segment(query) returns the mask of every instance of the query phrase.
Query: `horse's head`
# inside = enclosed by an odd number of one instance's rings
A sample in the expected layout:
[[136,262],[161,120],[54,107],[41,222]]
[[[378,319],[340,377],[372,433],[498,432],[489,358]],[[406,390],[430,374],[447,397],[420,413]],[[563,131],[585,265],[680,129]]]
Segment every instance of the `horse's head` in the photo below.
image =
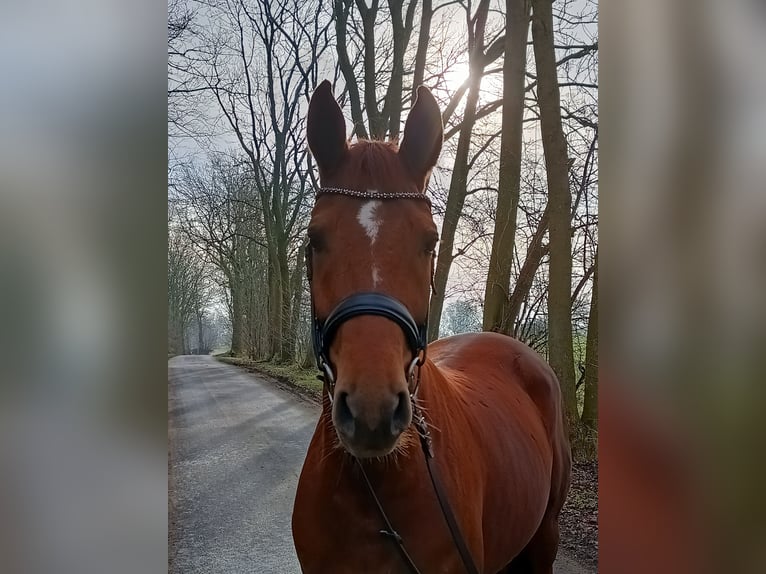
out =
[[[438,235],[427,201],[408,198],[376,199],[334,193],[320,195],[316,201],[308,231],[311,252],[312,292],[316,317],[323,322],[340,302],[357,293],[370,292],[387,295],[403,305],[417,324],[424,325],[427,317],[433,257]],[[395,448],[401,434],[410,424],[412,416],[408,372],[415,353],[401,325],[388,317],[361,313],[343,322],[333,335],[327,355],[335,380],[332,420],[341,443],[350,452],[359,457],[385,456]],[[427,180],[440,152],[443,135],[440,110],[431,93],[422,87],[407,120],[401,145],[371,141],[361,141],[349,146],[346,139],[345,120],[332,94],[330,83],[325,80],[313,94],[308,113],[307,140],[318,167],[323,188],[332,188],[384,195],[404,193],[424,194]]]

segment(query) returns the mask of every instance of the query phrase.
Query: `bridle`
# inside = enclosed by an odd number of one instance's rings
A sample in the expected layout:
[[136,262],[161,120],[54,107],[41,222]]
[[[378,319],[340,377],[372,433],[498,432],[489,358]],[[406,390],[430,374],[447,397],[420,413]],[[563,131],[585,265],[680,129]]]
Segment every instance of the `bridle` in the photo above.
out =
[[[340,326],[352,318],[365,315],[382,316],[398,324],[404,334],[413,357],[407,368],[407,375],[413,423],[418,433],[429,473],[440,507],[467,572],[473,574],[478,572],[448,501],[436,468],[432,464],[434,454],[432,441],[427,422],[417,400],[417,395],[420,385],[421,368],[426,361],[428,312],[423,323],[418,323],[412,316],[406,306],[396,299],[383,293],[369,292],[356,293],[342,300],[323,320],[316,313],[312,288],[313,272],[313,247],[308,243],[305,251],[307,276],[309,285],[312,319],[312,341],[317,367],[321,374],[317,377],[323,382],[331,406],[334,399],[335,375],[329,359],[329,349]],[[330,187],[324,187],[317,190],[316,197],[332,194],[361,199],[393,200],[404,199],[426,201],[430,210],[431,202],[425,194],[405,192],[386,194],[373,191],[362,191]],[[421,573],[405,549],[401,536],[394,529],[377,497],[360,460],[354,457],[386,527],[379,532],[396,542],[403,559],[415,574]],[[434,254],[432,258],[431,285],[433,290]]]

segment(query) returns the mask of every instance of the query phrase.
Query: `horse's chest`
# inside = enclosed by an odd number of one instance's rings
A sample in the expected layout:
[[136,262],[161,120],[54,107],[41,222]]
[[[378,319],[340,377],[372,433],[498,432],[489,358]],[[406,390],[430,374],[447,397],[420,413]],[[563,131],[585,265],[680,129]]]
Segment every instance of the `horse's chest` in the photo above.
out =
[[[394,539],[382,533],[387,527],[371,495],[360,480],[347,483],[342,480],[324,495],[296,499],[296,511],[301,513],[299,521],[307,526],[294,529],[295,544],[303,570],[307,574],[326,572],[351,573],[365,572],[398,574],[411,572]],[[401,493],[377,483],[376,492],[392,526],[402,538],[404,546],[419,569],[426,572],[460,572],[459,560],[433,493],[416,485],[406,492]]]
[[[329,543],[322,555],[305,560],[301,560],[305,574],[321,573],[338,573],[357,574],[361,572],[380,574],[411,574],[411,570],[397,545],[393,539],[380,533],[380,528],[366,536],[359,536],[357,525],[348,524],[349,530],[345,539],[336,539],[333,543]],[[432,539],[429,531],[425,529],[417,536],[411,536],[409,532],[402,534],[404,547],[420,571],[438,573],[452,573],[461,571],[460,563],[451,546],[441,546]],[[398,529],[399,533],[407,529]]]

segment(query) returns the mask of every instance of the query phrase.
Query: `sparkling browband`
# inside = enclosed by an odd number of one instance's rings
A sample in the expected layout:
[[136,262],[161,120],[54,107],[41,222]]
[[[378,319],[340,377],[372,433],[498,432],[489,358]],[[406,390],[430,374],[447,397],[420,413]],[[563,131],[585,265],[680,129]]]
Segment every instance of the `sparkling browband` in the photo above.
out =
[[344,195],[352,197],[367,199],[378,199],[382,200],[395,199],[416,199],[426,201],[430,208],[431,204],[430,199],[423,193],[408,192],[388,193],[383,193],[375,191],[362,191],[330,187],[318,188],[316,195],[318,197],[324,194],[333,194]]

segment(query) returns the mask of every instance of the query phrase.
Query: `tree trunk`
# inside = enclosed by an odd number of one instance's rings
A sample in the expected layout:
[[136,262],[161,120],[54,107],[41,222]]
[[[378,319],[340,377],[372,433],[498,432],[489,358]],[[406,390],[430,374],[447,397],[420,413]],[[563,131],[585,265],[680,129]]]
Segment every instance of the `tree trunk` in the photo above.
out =
[[205,345],[204,342],[203,325],[204,313],[203,309],[197,309],[196,314],[197,327],[198,331],[197,352],[199,354],[203,354]]
[[422,0],[421,17],[416,54],[411,95],[411,103],[414,104],[417,94],[417,89],[423,82],[428,45],[430,38],[430,30],[433,13],[432,0]]
[[291,362],[294,357],[292,352],[294,343],[290,335],[291,303],[290,272],[287,255],[287,238],[282,238],[278,249],[280,276],[280,309],[279,350],[278,360],[281,362]]
[[243,336],[244,336],[243,311],[243,300],[240,283],[236,275],[230,282],[232,309],[231,323],[232,325],[231,348],[231,354],[234,356],[242,356],[245,350]]
[[305,352],[301,363],[301,367],[305,369],[310,369],[316,367],[316,361],[313,352],[311,333],[309,329],[308,335],[305,339],[305,346],[304,344]]
[[592,431],[597,430],[598,418],[598,250],[597,252],[593,280],[593,284],[587,333],[586,350],[584,406],[583,405],[582,421],[585,427]]
[[334,7],[336,38],[336,44],[339,66],[344,77],[346,87],[348,91],[354,130],[358,137],[364,139],[368,137],[364,122],[360,95],[355,71],[348,55],[347,42],[348,16],[353,0],[335,0]]
[[291,295],[292,299],[291,303],[290,324],[289,334],[290,348],[290,356],[292,361],[296,361],[298,343],[300,315],[303,287],[304,262],[303,249],[301,249],[296,258],[296,263],[292,273],[291,284]]
[[269,286],[268,305],[268,321],[269,359],[279,358],[280,354],[281,334],[282,297],[281,282],[281,273],[278,260],[274,249],[270,245],[269,250],[268,281]]
[[174,337],[173,346],[173,352],[177,354],[184,354],[184,328],[183,323],[181,318],[174,319],[173,326]]
[[505,308],[505,313],[501,325],[500,332],[517,336],[515,325],[521,311],[522,304],[527,298],[534,280],[535,275],[548,249],[543,240],[548,228],[549,213],[547,205],[527,250],[526,256],[521,268],[513,291]]
[[264,350],[264,332],[263,325],[267,323],[264,316],[262,305],[264,286],[263,277],[258,273],[263,267],[262,255],[253,241],[249,249],[249,259],[247,285],[248,299],[248,310],[249,355],[251,359],[263,358]]
[[387,91],[383,115],[389,122],[388,134],[391,139],[397,139],[400,133],[403,95],[404,58],[412,31],[414,16],[417,0],[410,0],[406,12],[403,14],[404,0],[388,0],[393,34],[393,58],[391,76]]
[[503,331],[504,318],[508,315],[509,298],[508,294],[512,266],[516,228],[516,220],[520,189],[521,163],[527,42],[530,6],[526,0],[506,0],[506,18],[505,51],[503,70],[503,103],[498,195],[494,234],[485,291],[483,326],[484,331]]
[[550,252],[548,310],[548,337],[549,361],[559,380],[563,395],[571,434],[576,432],[579,420],[575,388],[571,315],[571,197],[569,189],[567,147],[561,124],[560,98],[555,57],[551,0],[532,0],[533,12],[532,33],[538,84],[538,99],[549,196],[549,248]]
[[390,138],[398,138],[401,120],[404,66],[403,62],[408,36],[402,17],[403,0],[390,0],[388,2],[393,33],[393,57],[392,68],[384,110],[384,118],[388,118],[388,134]]
[[469,90],[458,142],[442,228],[434,279],[435,292],[431,299],[429,315],[428,340],[432,341],[438,338],[448,276],[454,256],[453,251],[456,228],[461,215],[467,192],[467,182],[469,169],[468,158],[473,128],[476,118],[476,112],[485,59],[483,51],[484,30],[489,6],[488,0],[482,0],[474,16],[469,23],[469,28],[473,26],[469,43],[469,65],[470,69]]
[[364,95],[365,104],[368,120],[370,138],[378,140],[384,139],[388,125],[386,119],[378,109],[376,87],[377,81],[375,60],[378,47],[375,40],[375,21],[380,0],[373,0],[368,8],[365,0],[355,0],[362,21],[363,29]]
[[190,354],[189,346],[188,341],[188,326],[184,321],[181,325],[181,330],[182,350],[182,354],[186,355]]

